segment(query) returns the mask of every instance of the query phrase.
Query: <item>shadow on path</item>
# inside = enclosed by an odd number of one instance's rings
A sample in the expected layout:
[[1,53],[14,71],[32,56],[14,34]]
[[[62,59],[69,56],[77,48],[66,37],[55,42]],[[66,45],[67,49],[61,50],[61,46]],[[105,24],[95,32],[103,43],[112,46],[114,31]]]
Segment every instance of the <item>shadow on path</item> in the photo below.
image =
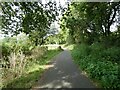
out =
[[45,89],[50,88],[94,88],[97,86],[93,85],[93,83],[89,80],[91,79],[87,78],[83,73],[82,75],[82,71],[79,70],[77,66],[73,63],[72,58],[69,51],[66,50],[62,52],[56,56],[51,64],[53,65],[44,73],[42,77],[38,82],[38,84],[32,89],[34,90],[42,88],[47,88]]

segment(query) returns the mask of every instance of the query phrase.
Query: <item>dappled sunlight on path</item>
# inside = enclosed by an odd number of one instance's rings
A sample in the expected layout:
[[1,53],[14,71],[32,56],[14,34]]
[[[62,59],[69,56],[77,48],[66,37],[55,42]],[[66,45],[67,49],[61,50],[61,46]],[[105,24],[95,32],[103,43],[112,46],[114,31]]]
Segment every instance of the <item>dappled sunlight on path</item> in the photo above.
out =
[[52,67],[54,67],[54,65],[41,65],[40,68],[44,69],[48,69]]
[[93,85],[93,83],[82,73],[83,72],[79,70],[77,66],[73,63],[72,58],[69,51],[66,50],[62,52],[55,57],[54,56],[54,61],[49,65],[45,67],[49,69],[47,70],[46,70],[42,76],[42,77],[38,82],[36,86],[34,86],[33,90],[39,89],[42,88],[94,88],[97,86]]

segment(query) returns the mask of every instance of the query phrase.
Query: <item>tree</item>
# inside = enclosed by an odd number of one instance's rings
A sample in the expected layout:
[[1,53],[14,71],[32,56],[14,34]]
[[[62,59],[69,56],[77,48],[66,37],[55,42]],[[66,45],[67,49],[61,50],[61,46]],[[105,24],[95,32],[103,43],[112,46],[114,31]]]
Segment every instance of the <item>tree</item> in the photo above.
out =
[[[69,7],[65,14],[63,16],[62,21],[64,21],[64,27],[67,27],[69,30],[69,35],[71,35],[75,41],[79,42],[89,42],[91,44],[92,42],[101,40],[101,37],[108,38],[111,36],[111,32],[110,29],[111,25],[113,25],[116,21],[118,16],[119,18],[120,16],[116,14],[118,14],[120,10],[120,3],[118,2],[100,2],[96,2],[92,3],[88,2],[84,2],[80,3],[76,2],[72,2],[72,3]],[[61,26],[63,27],[62,24]]]
[[44,36],[46,36],[46,34],[47,34],[51,23],[55,20],[56,20],[56,16],[58,15],[58,11],[57,13],[58,7],[57,9],[56,4],[55,2],[51,2],[47,3],[44,5],[40,2],[4,2],[0,4],[0,5],[2,8],[3,13],[2,18],[2,31],[3,31],[7,34],[12,33],[13,35],[13,33],[17,35],[18,34],[21,32],[23,32],[29,35],[29,36],[34,43],[35,41],[35,45],[42,44]]

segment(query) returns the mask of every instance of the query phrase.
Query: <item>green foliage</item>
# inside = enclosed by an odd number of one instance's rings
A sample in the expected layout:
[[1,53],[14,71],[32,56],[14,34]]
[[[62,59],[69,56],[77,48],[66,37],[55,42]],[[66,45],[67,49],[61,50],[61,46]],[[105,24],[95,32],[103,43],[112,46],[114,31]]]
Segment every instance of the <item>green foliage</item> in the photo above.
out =
[[64,46],[62,47],[68,49],[69,50],[73,50],[73,49],[75,45],[76,44],[69,44],[71,45],[65,44],[61,46]]
[[[2,53],[1,61],[0,61],[2,65],[2,72],[3,70],[2,74],[3,84],[5,81],[5,83],[9,81],[10,79],[10,81],[15,78],[21,76],[24,72],[25,67],[28,62],[28,58],[31,54],[31,51],[34,47],[32,43],[31,43],[26,35],[22,34],[20,35],[19,35],[16,37],[5,37],[2,41],[1,49]],[[10,76],[10,77],[7,76],[11,75]]]
[[[39,56],[39,59],[35,60],[33,60],[30,62],[29,63],[26,68],[25,70],[25,74],[21,75],[21,77],[16,78],[10,81],[5,84],[4,88],[29,88],[29,89],[33,87],[39,79],[42,74],[46,69],[47,68],[42,68],[43,64],[44,65],[50,64],[48,63],[51,62],[52,58],[60,52],[59,50],[51,50],[47,51],[45,55],[40,58]],[[44,50],[46,50],[46,46],[45,49],[43,46],[41,49]],[[39,52],[41,52],[40,48],[39,48]]]
[[[116,14],[119,13],[120,7],[120,3],[118,2],[100,2],[81,2],[83,3],[76,2],[72,2],[69,6],[68,8],[61,19],[61,29],[64,30],[68,29],[69,31],[69,35],[67,36],[71,36],[76,43],[84,43],[91,44],[97,41],[101,41],[101,43],[104,39],[109,45],[108,40],[112,44],[110,40],[112,40],[113,32],[111,32],[110,28],[115,22],[119,24],[117,25],[120,26],[119,23],[119,19],[118,21],[117,16],[120,17],[120,16]],[[117,41],[117,39],[113,39],[116,41]],[[118,33],[117,35],[119,36]],[[117,37],[116,35],[115,37]]]
[[48,51],[48,47],[44,46],[34,46],[33,44],[25,34],[19,34],[18,36],[14,37],[7,37],[3,39],[2,44],[2,56],[1,60],[2,68],[1,70],[2,74],[2,85],[0,85],[0,87],[13,88],[13,87],[20,88],[31,88],[34,83],[35,85],[36,80],[38,80],[39,76],[45,69],[40,67],[43,65],[46,65],[50,60],[53,56],[60,52],[60,50],[54,50]]
[[102,57],[103,55],[103,58],[107,58],[105,59],[113,62],[118,62],[116,63],[120,62],[120,55],[119,57],[120,53],[120,48],[118,47],[110,47],[112,48],[108,48],[105,52],[104,50]]
[[[88,47],[88,45],[83,44],[75,46],[76,49],[75,50],[77,50],[77,52],[76,51],[74,51],[74,55],[75,55],[75,57],[79,59],[79,58],[84,58],[85,56],[88,56],[90,52],[90,48]],[[74,49],[73,50],[74,50]]]
[[45,43],[46,44],[59,44],[60,43],[59,39],[60,40],[58,36],[58,34],[54,34],[56,35],[51,35],[47,37],[46,36]]
[[6,56],[10,55],[11,48],[10,47],[10,46],[4,43],[3,42],[2,46],[0,46],[2,50],[2,56],[4,57],[8,57]]
[[[76,2],[72,2],[69,6],[67,10],[64,14],[61,20],[61,29],[64,30],[67,28],[69,33],[68,34],[68,41],[70,42],[71,40],[75,42],[77,44],[72,51],[72,55],[75,61],[82,69],[86,71],[91,78],[96,80],[100,82],[101,86],[105,88],[120,88],[119,74],[119,70],[120,56],[119,58],[120,52],[120,47],[119,42],[120,38],[119,29],[120,24],[118,18],[117,20],[117,16],[120,17],[120,15],[117,15],[118,12],[119,14],[120,7],[120,3],[118,2],[94,2],[95,3],[88,2],[84,2],[80,3]],[[112,32],[110,29],[110,27],[115,23],[117,23],[118,24],[116,32]]]
[[120,48],[118,47],[105,48],[104,46],[99,43],[94,43],[94,44],[90,46],[81,44],[81,45],[76,46],[72,51],[72,55],[75,61],[80,67],[81,68],[87,72],[90,78],[94,79],[99,81],[100,85],[105,88],[120,88],[119,73],[119,67],[120,59],[119,61],[120,57],[119,56],[120,52]]
[[46,53],[48,49],[49,48],[45,47],[36,46],[31,52],[31,58],[34,58],[32,59],[37,60],[43,57]]
[[48,34],[50,29],[49,28],[51,24],[51,23],[55,21],[57,16],[58,16],[58,11],[60,10],[59,7],[56,6],[56,2],[55,1],[53,2],[49,1],[49,2],[43,5],[42,2],[4,2],[0,3],[0,4],[2,11],[2,30],[5,34],[9,34],[16,35],[20,33],[21,32],[23,32],[29,35],[29,36],[32,41],[36,46],[39,45],[43,44],[43,40],[46,35]]
[[27,37],[28,36],[24,36],[24,38],[21,34],[22,38],[21,40],[20,37],[9,37],[7,41],[6,38],[7,40],[7,37],[3,39],[1,49],[2,49],[2,53],[3,59],[5,56],[6,60],[8,55],[9,56],[11,52],[15,52],[16,53],[21,51],[26,55],[30,55],[31,50],[35,47],[33,45]]
[[67,31],[59,31],[59,33],[57,34],[51,35],[47,37],[46,36],[45,43],[48,44],[62,44],[66,43],[67,33]]
[[16,79],[15,79],[7,84],[4,88],[30,88],[35,84],[38,79],[39,75],[40,77],[43,72],[43,70],[41,69],[39,69],[35,71],[27,74],[27,75],[22,76]]

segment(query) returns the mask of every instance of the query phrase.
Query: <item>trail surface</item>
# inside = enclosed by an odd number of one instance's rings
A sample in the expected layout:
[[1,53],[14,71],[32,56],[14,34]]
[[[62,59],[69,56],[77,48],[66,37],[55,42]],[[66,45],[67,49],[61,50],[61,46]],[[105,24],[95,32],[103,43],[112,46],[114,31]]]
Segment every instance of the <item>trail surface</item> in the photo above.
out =
[[93,85],[93,84],[88,77],[87,77],[83,74],[81,70],[79,70],[76,64],[75,65],[70,54],[70,53],[71,52],[66,50],[62,52],[53,58],[54,59],[52,63],[50,65],[51,67],[43,74],[41,78],[38,82],[38,83],[34,88],[34,89],[41,88],[94,88],[97,86]]

